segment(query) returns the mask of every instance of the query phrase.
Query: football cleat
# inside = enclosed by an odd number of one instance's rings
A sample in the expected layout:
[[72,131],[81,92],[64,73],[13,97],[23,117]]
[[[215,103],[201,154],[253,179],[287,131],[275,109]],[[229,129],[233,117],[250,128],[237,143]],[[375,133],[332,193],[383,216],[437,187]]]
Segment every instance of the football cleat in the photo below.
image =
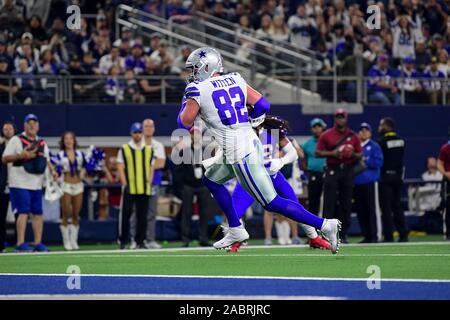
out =
[[229,247],[235,243],[241,243],[246,242],[249,238],[249,234],[242,225],[241,226],[232,228],[229,228],[229,230],[225,236],[225,237],[218,241],[213,244],[214,248],[219,249],[225,249]]
[[238,252],[242,244],[239,242],[233,244],[229,247],[230,248],[226,250],[229,252]]
[[331,245],[328,241],[324,239],[319,236],[315,237],[317,238],[309,239],[309,246],[314,249],[331,250]]
[[325,239],[330,242],[332,254],[333,253],[334,254],[338,253],[340,245],[339,231],[341,230],[342,224],[338,219],[325,219],[321,230]]

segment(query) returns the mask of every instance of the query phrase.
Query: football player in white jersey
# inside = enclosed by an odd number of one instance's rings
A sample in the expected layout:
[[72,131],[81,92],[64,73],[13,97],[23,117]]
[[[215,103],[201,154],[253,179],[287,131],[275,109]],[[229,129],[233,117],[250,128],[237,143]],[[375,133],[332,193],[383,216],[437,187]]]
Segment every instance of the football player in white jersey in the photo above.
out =
[[224,238],[213,244],[216,249],[228,248],[233,244],[247,241],[249,236],[239,219],[234,207],[232,198],[224,184],[229,180],[236,177],[241,185],[268,211],[279,213],[295,221],[309,225],[321,231],[331,244],[333,254],[338,252],[340,243],[338,234],[342,223],[336,219],[323,219],[308,212],[302,206],[295,202],[277,195],[269,175],[264,166],[263,148],[260,141],[249,122],[246,104],[254,105],[252,116],[253,120],[264,115],[270,108],[269,102],[258,92],[247,84],[245,80],[237,73],[223,74],[223,61],[219,52],[215,49],[208,47],[202,47],[192,52],[186,62],[185,67],[190,70],[190,81],[185,90],[182,106],[178,118],[178,127],[190,130],[194,123],[195,118],[199,115],[209,129],[223,152],[223,156],[207,168],[203,180],[225,214],[229,225],[229,231]]

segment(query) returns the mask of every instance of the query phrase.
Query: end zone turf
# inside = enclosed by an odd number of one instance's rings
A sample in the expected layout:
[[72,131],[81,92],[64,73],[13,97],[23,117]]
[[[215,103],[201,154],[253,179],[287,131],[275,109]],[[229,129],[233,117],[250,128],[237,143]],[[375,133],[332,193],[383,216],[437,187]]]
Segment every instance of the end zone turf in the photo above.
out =
[[[271,247],[255,246],[246,247],[236,254],[218,251],[207,248],[118,251],[114,250],[103,251],[57,252],[38,254],[8,254],[0,256],[0,295],[4,297],[73,297],[92,297],[179,298],[220,298],[261,299],[265,298],[302,299],[450,299],[450,244],[446,242],[426,242],[422,243],[363,245],[345,245],[339,255],[332,255],[328,252],[312,250],[304,246],[275,246]],[[81,272],[80,289],[69,290],[67,284],[74,275],[65,274],[69,266],[78,266]],[[379,267],[381,280],[379,289],[369,289],[368,284],[374,282],[371,266]]]

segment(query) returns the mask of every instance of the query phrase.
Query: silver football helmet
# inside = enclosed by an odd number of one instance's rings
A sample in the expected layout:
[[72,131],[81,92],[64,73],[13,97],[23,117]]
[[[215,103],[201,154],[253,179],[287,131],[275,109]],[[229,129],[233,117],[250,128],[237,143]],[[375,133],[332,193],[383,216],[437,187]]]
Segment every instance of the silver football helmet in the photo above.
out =
[[218,50],[210,47],[202,47],[195,50],[191,53],[186,61],[184,68],[191,69],[191,73],[188,79],[188,82],[196,81],[198,80],[202,81],[211,77],[215,73],[221,73],[224,71],[223,64],[223,60],[221,55]]

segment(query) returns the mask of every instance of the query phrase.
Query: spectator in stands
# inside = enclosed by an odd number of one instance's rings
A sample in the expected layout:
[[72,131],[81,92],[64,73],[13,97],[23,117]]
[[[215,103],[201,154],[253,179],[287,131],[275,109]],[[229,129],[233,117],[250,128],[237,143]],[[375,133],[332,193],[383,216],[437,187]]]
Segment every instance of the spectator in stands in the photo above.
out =
[[124,80],[124,99],[125,103],[130,103],[141,104],[145,102],[145,98],[140,92],[140,87],[137,80],[136,81],[134,73],[132,69],[129,69],[125,71]]
[[146,63],[145,59],[142,45],[139,43],[137,43],[132,46],[131,53],[125,60],[125,67],[128,69],[133,69],[134,73],[137,75],[143,73],[146,68]]
[[401,101],[401,98],[397,88],[395,78],[399,75],[396,71],[390,68],[389,67],[389,57],[385,54],[381,54],[377,59],[377,64],[370,69],[368,73],[369,80],[368,81],[368,88],[369,102],[374,103],[379,103],[383,104],[388,105],[392,104],[399,105]]
[[165,75],[170,74],[172,68],[173,62],[173,58],[172,54],[168,50],[168,44],[165,40],[161,40],[158,45],[158,49],[152,53],[149,59],[150,67],[156,74]]
[[[439,153],[437,166],[439,171],[444,177],[444,182],[446,185],[444,197],[445,201],[445,212],[444,219],[446,227],[446,239],[450,241],[450,141],[449,141],[442,146]],[[450,127],[448,129],[448,138],[450,139]]]
[[436,0],[427,0],[426,3],[422,5],[422,13],[424,22],[430,26],[430,32],[432,36],[436,33],[441,33],[445,25],[444,23],[447,17],[447,13],[443,9],[440,3]]
[[96,65],[96,61],[92,53],[91,52],[87,52],[83,54],[82,59],[82,67],[85,71],[87,76],[88,75],[93,75],[101,72],[97,69]]
[[123,79],[120,78],[120,71],[119,67],[113,65],[109,71],[109,75],[106,81],[105,88],[105,101],[111,103],[118,103],[124,101],[124,84]]
[[190,47],[186,45],[182,45],[180,49],[180,53],[174,60],[172,64],[172,66],[171,73],[178,74],[180,74],[185,68],[185,63],[187,59],[192,51]]
[[19,61],[22,59],[26,59],[29,67],[30,67],[33,72],[36,69],[39,62],[40,57],[39,50],[35,49],[32,48],[31,44],[26,43],[21,46],[17,48],[17,54],[14,62],[15,68],[16,71],[20,69],[19,66]]
[[164,85],[168,87],[166,83],[163,84],[163,80],[152,78],[148,78],[150,77],[154,77],[155,75],[154,71],[151,69],[155,65],[148,60],[147,63],[147,68],[143,75],[148,76],[139,80],[139,84],[141,89],[140,91],[144,96],[147,103],[161,102],[161,94],[162,86]]
[[121,71],[125,69],[125,63],[124,59],[120,56],[120,52],[118,47],[113,46],[109,54],[105,55],[100,59],[99,64],[99,69],[101,74],[108,74],[110,69],[113,65],[119,68],[120,70]]
[[[129,239],[130,218],[135,206],[136,218],[137,222],[136,227],[135,241],[138,249],[142,249],[146,248],[144,242],[146,235],[146,228],[147,224],[146,220],[149,202],[149,197],[151,194],[151,182],[153,178],[153,171],[151,161],[153,152],[150,146],[145,145],[145,141],[142,138],[143,128],[141,123],[137,122],[132,124],[130,131],[132,138],[128,143],[123,145],[119,151],[117,156],[119,176],[123,188],[121,209],[119,221],[119,248],[124,250]],[[139,156],[143,161],[133,161]]]
[[326,158],[320,158],[316,156],[316,148],[319,138],[326,128],[326,124],[321,118],[315,118],[311,120],[310,125],[312,135],[302,146],[304,153],[305,159],[307,163],[306,167],[308,175],[308,199],[309,205],[308,207],[309,211],[317,215],[320,215],[320,205],[323,187],[323,173],[326,162]]
[[420,103],[425,101],[423,94],[422,86],[419,79],[419,74],[414,68],[414,58],[410,56],[403,57],[403,64],[400,70],[399,89],[404,91],[405,101],[407,104],[412,103]]
[[431,61],[431,57],[426,48],[424,39],[421,39],[417,41],[416,45],[415,54],[416,54],[415,63],[416,68],[419,73],[423,73],[426,68],[430,63]]
[[51,5],[51,1],[26,1],[25,4],[26,19],[31,20],[35,17],[39,18],[41,24],[45,25],[46,24],[50,9]]
[[61,62],[67,63],[69,60],[69,53],[64,43],[64,38],[59,34],[54,34],[50,39],[49,44],[49,48],[51,48],[54,53],[58,58]]
[[19,36],[24,30],[24,10],[23,6],[15,3],[14,0],[4,0],[3,5],[0,9],[0,30],[8,30],[13,33],[15,37]]
[[19,70],[15,74],[15,79],[18,89],[16,95],[20,102],[27,104],[31,104],[32,102],[37,103],[39,99],[39,87],[31,68],[29,68],[28,61],[25,59],[20,59],[19,62]]
[[246,59],[250,53],[250,49],[254,48],[254,42],[244,38],[243,36],[251,37],[253,35],[254,31],[250,23],[251,23],[250,19],[248,15],[242,14],[239,19],[239,25],[236,30],[236,34],[240,47],[235,54],[241,59]]
[[41,44],[48,40],[48,36],[46,31],[44,27],[43,28],[42,19],[37,15],[33,15],[29,23],[29,32],[30,32],[37,43],[37,44]]
[[60,37],[63,42],[67,41],[68,38],[69,40],[69,31],[66,27],[65,21],[60,17],[55,17],[52,22],[52,24],[50,32],[49,32],[52,36],[56,34]]
[[[80,151],[77,139],[74,133],[69,130],[63,133],[59,142],[58,165],[64,180],[63,189],[64,194],[61,199],[62,217],[60,228],[63,240],[64,250],[78,250],[79,216],[82,207],[84,188],[83,179],[85,175],[86,159],[84,152]],[[69,225],[69,218],[71,223]]]
[[[255,34],[256,38],[265,41],[271,41],[270,29],[272,22],[272,17],[268,14],[263,14],[261,18],[260,28],[256,30]],[[274,53],[270,47],[257,43],[255,50],[270,56]],[[271,61],[265,57],[257,56],[257,62],[262,65],[266,67],[267,71],[271,68]]]
[[378,130],[381,136],[378,142],[382,150],[384,159],[380,174],[379,194],[380,200],[380,206],[382,214],[384,242],[393,242],[394,225],[400,236],[399,242],[408,242],[408,233],[405,221],[405,218],[401,202],[401,194],[404,175],[404,160],[405,140],[395,133],[395,124],[392,118],[387,117],[380,120],[380,122]]
[[290,40],[291,44],[300,48],[310,48],[312,43],[312,37],[315,35],[317,27],[315,19],[311,15],[307,15],[305,5],[300,3],[297,7],[296,15],[293,15],[289,17],[287,24],[291,32],[291,36]]
[[270,34],[270,28],[272,24],[272,19],[271,15],[267,14],[261,15],[260,28],[256,30],[256,37],[259,39],[268,41],[271,37]]
[[17,216],[16,224],[17,230],[17,244],[16,251],[21,252],[27,252],[32,250],[25,241],[26,228],[29,214],[33,214],[32,222],[34,237],[34,251],[48,251],[47,247],[42,243],[43,222],[42,213],[42,192],[44,173],[47,166],[55,179],[57,175],[49,161],[49,151],[45,140],[38,136],[39,126],[38,118],[32,114],[28,114],[24,120],[24,132],[17,136],[12,137],[7,145],[2,158],[3,163],[13,163],[8,172],[8,180],[10,192],[11,205]]
[[423,83],[430,100],[429,100],[431,104],[435,105],[442,102],[442,98],[443,96],[442,92],[443,86],[443,82],[445,79],[444,73],[438,69],[438,60],[436,57],[432,57],[430,66],[426,69],[423,75],[424,80]]
[[271,26],[269,30],[269,33],[273,41],[283,43],[287,43],[289,39],[289,30],[284,21],[283,17],[281,16],[274,16],[273,19]]
[[438,60],[439,64],[438,65],[438,69],[444,74],[446,78],[449,78],[450,76],[450,72],[449,55],[445,49],[440,49],[438,53]]
[[[8,208],[10,200],[8,182],[8,165],[2,162],[0,165],[0,253],[4,252],[5,248],[6,236],[6,220]],[[3,123],[2,128],[1,135],[2,139],[0,143],[0,159],[2,158],[5,150],[6,146],[11,138],[15,135],[16,131],[14,123],[8,121]]]
[[378,198],[376,190],[380,175],[380,169],[383,163],[383,154],[379,144],[372,140],[372,131],[371,126],[365,122],[360,125],[358,134],[361,141],[361,145],[363,149],[363,158],[367,168],[361,173],[354,177],[354,181],[355,185],[353,197],[355,202],[356,210],[362,233],[364,237],[361,243],[374,243],[378,241],[377,234],[377,216],[382,215],[377,212],[378,206]]
[[[52,76],[58,75],[61,70],[65,69],[65,65],[59,62],[57,58],[54,55],[51,49],[46,49],[41,53],[41,58],[37,67],[37,72],[39,76],[40,86],[43,89],[40,93],[40,102],[44,103],[48,103],[52,102],[52,97],[54,102],[54,100],[57,83],[56,79]],[[48,75],[51,77],[41,77],[43,75]]]
[[18,86],[15,84],[14,79],[2,78],[11,74],[8,71],[8,61],[5,57],[1,56],[0,57],[0,104],[8,104],[10,100],[10,95],[11,97],[16,94],[18,90]]
[[[208,235],[208,207],[207,205],[211,198],[210,193],[207,188],[203,185],[202,180],[204,172],[201,162],[196,161],[195,155],[202,151],[201,139],[202,133],[198,126],[191,130],[191,143],[186,146],[180,144],[175,147],[181,149],[178,154],[184,159],[188,159],[187,163],[183,163],[175,167],[173,175],[174,185],[181,190],[182,201],[181,218],[181,234],[183,247],[188,247],[191,239],[191,226],[193,210],[193,201],[194,195],[197,196],[199,211],[199,242],[200,246],[209,246]],[[186,157],[186,152],[190,155]]]
[[342,223],[342,228],[341,239],[345,244],[347,241],[347,233],[351,222],[350,218],[353,188],[354,186],[352,171],[354,166],[362,157],[362,149],[360,140],[357,134],[348,127],[348,114],[344,109],[338,108],[334,115],[334,127],[327,130],[321,135],[317,143],[316,152],[317,157],[327,157],[327,165],[324,177],[324,196],[323,213],[325,218],[338,218]]
[[170,2],[167,5],[166,11],[167,11],[166,17],[168,18],[175,17],[180,20],[181,16],[185,16],[189,13],[188,9],[183,6],[183,0],[174,0]]
[[162,36],[160,33],[156,32],[150,35],[150,45],[146,54],[146,55],[150,55],[155,51],[158,49],[159,44],[160,40],[161,42]]
[[393,58],[396,59],[397,65],[404,58],[407,56],[415,57],[415,44],[418,39],[422,39],[421,31],[417,23],[413,21],[409,16],[406,15],[398,17],[392,24],[393,32]]

